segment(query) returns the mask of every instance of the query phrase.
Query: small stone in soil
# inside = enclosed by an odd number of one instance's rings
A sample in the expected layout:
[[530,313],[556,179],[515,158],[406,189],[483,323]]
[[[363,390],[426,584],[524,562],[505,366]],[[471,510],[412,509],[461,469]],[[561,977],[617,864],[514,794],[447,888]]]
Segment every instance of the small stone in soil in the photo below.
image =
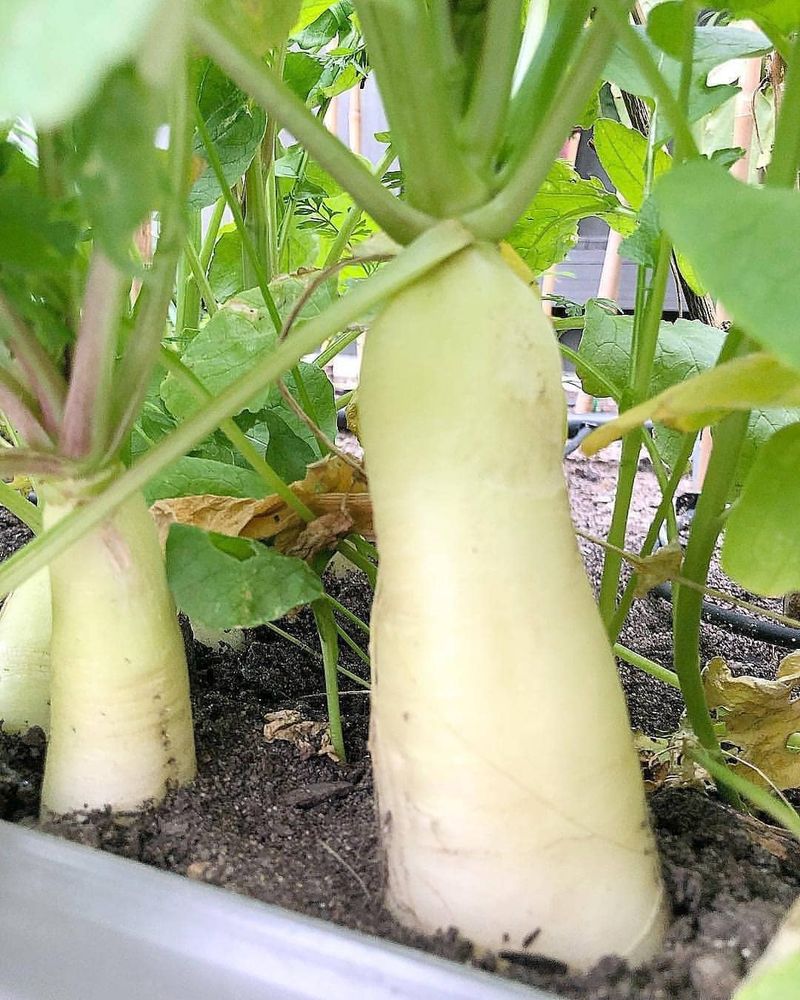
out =
[[307,785],[302,788],[285,793],[280,800],[281,804],[301,808],[309,808],[329,800],[341,798],[347,795],[352,791],[354,786],[349,782],[322,782]]

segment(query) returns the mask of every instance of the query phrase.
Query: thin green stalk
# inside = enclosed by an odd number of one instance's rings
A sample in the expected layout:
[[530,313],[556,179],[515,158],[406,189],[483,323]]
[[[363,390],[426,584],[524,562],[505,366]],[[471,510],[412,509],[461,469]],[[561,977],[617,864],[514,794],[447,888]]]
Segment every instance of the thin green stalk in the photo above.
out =
[[329,724],[333,749],[341,762],[346,762],[346,757],[341,718],[337,672],[339,655],[338,632],[331,608],[323,598],[312,603],[311,607],[319,635],[324,668]]
[[377,562],[379,558],[377,550],[375,546],[362,536],[357,534],[352,534],[348,536],[348,540],[356,549],[361,555],[370,560]]
[[[280,272],[279,255],[279,236],[277,214],[277,200],[278,196],[274,165],[275,165],[276,141],[278,130],[274,115],[269,115],[267,123],[267,127],[260,152],[265,223],[263,258],[267,275],[270,280]],[[272,67],[277,76],[283,80],[287,47],[285,40],[272,55]]]
[[432,0],[430,7],[431,28],[433,45],[440,68],[452,114],[461,116],[464,106],[465,68],[456,46],[452,29],[450,0]]
[[697,747],[685,747],[684,754],[708,771],[718,787],[722,786],[728,790],[728,798],[734,796],[749,800],[756,808],[768,815],[800,840],[800,815],[788,804],[774,797],[769,791],[754,784],[729,768],[715,756]]
[[253,56],[243,51],[208,17],[197,13],[193,20],[193,34],[198,45],[247,93],[266,109],[282,127],[286,128],[308,151],[392,237],[406,244],[430,226],[431,218],[394,196],[379,183],[359,159],[318,121],[305,105],[280,79]]
[[318,658],[319,654],[316,650],[312,649],[309,645],[297,638],[272,622],[266,622],[265,626],[271,631],[303,651],[314,659]]
[[320,315],[309,320],[291,338],[280,343],[270,355],[255,363],[249,371],[172,432],[105,488],[103,492],[75,510],[0,566],[0,592],[7,593],[64,551],[85,533],[101,523],[119,504],[142,488],[165,468],[200,443],[224,420],[237,413],[252,399],[325,340],[368,313],[386,299],[395,295],[471,243],[473,237],[456,222],[446,221],[424,234],[409,248],[366,281],[359,284]]
[[29,501],[4,481],[0,480],[0,505],[6,508],[29,528],[37,536],[42,530],[42,514],[38,507]]
[[[341,258],[347,246],[363,215],[362,209],[355,202],[349,210],[341,227],[327,254],[323,267],[327,268],[336,264]],[[374,171],[376,177],[382,179],[396,157],[393,147],[389,145]]]
[[[749,422],[749,412],[732,413],[716,426],[713,448],[702,492],[698,500],[682,568],[682,576],[698,585],[705,585],[711,560],[722,525],[722,515],[734,481],[739,456]],[[701,678],[699,652],[700,628],[703,595],[701,591],[677,584],[673,590],[674,665],[680,679],[690,723],[701,744],[715,755],[719,753],[718,742],[711,722]]]
[[[661,526],[671,513],[674,518],[673,498],[693,450],[696,434],[686,436],[665,489],[662,489],[662,497],[640,550],[640,556],[646,556],[651,554],[656,543]],[[637,582],[635,571],[628,581],[608,627],[609,638],[612,642],[616,641],[623,627],[634,598],[634,594]]]
[[229,208],[242,241],[243,250],[251,264],[257,284],[276,331],[281,331],[282,320],[267,282],[262,262],[244,220],[239,202],[226,180],[220,158],[206,125],[198,109],[196,109],[195,124],[204,146],[207,158]]
[[362,649],[342,627],[336,624],[336,630],[338,635],[359,659],[368,666],[370,666],[370,658],[366,652]]
[[[12,422],[18,434],[29,447],[45,450],[53,449],[54,439],[45,429],[39,415],[37,402],[32,396],[28,388],[24,386],[6,368],[0,367],[0,409],[5,419],[5,425],[10,429]],[[13,436],[14,443],[19,443],[16,432]]]
[[337,550],[356,566],[364,572],[373,590],[375,589],[377,581],[377,569],[374,563],[364,556],[348,542],[341,540]]
[[677,674],[652,660],[637,653],[616,642],[613,646],[613,652],[618,658],[652,676],[673,688],[680,690],[680,685]]
[[55,438],[60,429],[67,392],[67,383],[34,334],[16,312],[4,294],[0,291],[0,337],[7,341],[12,353],[19,364],[33,393],[39,402],[45,430]]
[[199,257],[203,273],[207,274],[218,236],[227,203],[224,196],[220,196],[214,204],[213,211],[199,253]]
[[[264,279],[268,284],[275,276],[272,266],[272,257],[268,244],[268,228],[264,173],[262,167],[262,155],[259,147],[245,174],[246,207],[245,224],[250,239],[256,251],[255,257],[264,271]],[[245,287],[254,287],[258,282],[257,267],[243,247],[243,267]]]
[[[658,259],[644,309],[638,312],[634,323],[632,369],[629,398],[620,409],[627,409],[645,399],[649,388],[670,265],[671,245],[663,235],[660,242]],[[638,456],[642,441],[642,430],[636,430],[623,440],[614,508],[608,538],[609,544],[624,549],[630,507],[638,465]],[[616,608],[622,562],[620,557],[612,550],[607,552],[604,562],[599,599],[600,612],[608,630],[611,625]],[[643,286],[643,277],[640,271],[637,293]]]
[[101,249],[94,248],[85,289],[81,321],[73,351],[71,372],[59,439],[59,451],[65,457],[78,460],[101,457],[112,435],[112,381],[117,348],[121,298],[126,287],[124,276]]
[[336,338],[332,342],[314,361],[315,366],[322,368],[326,365],[347,346],[359,337],[364,331],[360,329],[348,331]]
[[357,9],[390,124],[393,142],[398,150],[403,167],[409,202],[434,217],[454,216],[484,202],[489,190],[487,179],[479,176],[468,162],[458,138],[456,120],[453,114],[446,81],[437,58],[434,27],[425,4],[403,0],[357,0]]
[[542,127],[553,104],[559,87],[570,68],[570,54],[577,49],[591,6],[590,0],[551,0],[544,30],[533,59],[527,69],[511,102],[507,131],[507,168],[513,170],[519,161],[520,154],[529,147],[538,131]]
[[629,20],[627,3],[622,5],[616,0],[602,0],[598,5],[598,19],[606,22],[613,30],[622,46],[628,53],[646,80],[655,96],[656,101],[674,135],[685,157],[696,159],[700,154],[684,110],[677,97],[673,93],[658,67],[650,50],[640,34]]
[[527,147],[521,151],[517,164],[505,182],[503,187],[488,203],[463,215],[463,223],[482,240],[498,241],[504,238],[530,203],[546,177],[552,163],[575,121],[579,119],[591,92],[601,75],[613,45],[613,33],[594,22],[586,32],[576,57],[574,70],[559,88],[555,99],[540,127],[531,138]]
[[368,635],[370,634],[370,629],[369,625],[329,594],[326,594],[326,598],[329,602],[334,610],[341,614],[363,631]]
[[116,431],[110,442],[105,457],[112,461],[128,439],[145,399],[165,330],[168,310],[172,295],[176,268],[181,255],[184,229],[184,207],[191,178],[191,122],[189,109],[194,99],[189,83],[190,73],[188,65],[182,64],[177,68],[171,103],[169,165],[170,196],[161,214],[161,227],[153,265],[138,300],[133,330],[126,343],[115,373],[113,393],[117,402],[114,408]]
[[184,248],[185,257],[202,298],[205,303],[209,316],[215,315],[218,311],[218,306],[216,300],[200,258],[191,240],[187,239]]
[[767,171],[766,186],[795,188],[797,184],[798,168],[800,161],[800,31],[794,40],[788,65],[783,99],[781,103],[781,111],[777,124],[772,159]]
[[461,142],[476,171],[481,175],[491,175],[505,133],[513,78],[521,43],[522,0],[491,0],[487,13],[483,44],[478,72],[467,110],[459,130]]

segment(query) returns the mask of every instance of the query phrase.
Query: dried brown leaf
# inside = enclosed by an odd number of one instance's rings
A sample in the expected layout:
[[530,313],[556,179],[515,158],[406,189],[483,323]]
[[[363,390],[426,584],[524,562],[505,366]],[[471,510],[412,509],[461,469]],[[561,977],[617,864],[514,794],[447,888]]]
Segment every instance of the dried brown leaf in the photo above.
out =
[[[313,553],[322,550],[313,539],[322,540],[325,535],[337,539],[344,533],[354,531],[370,539],[374,538],[371,502],[366,476],[334,455],[308,467],[306,477],[290,486],[291,491],[323,522],[312,529],[313,521],[305,527],[302,519],[280,496],[274,495],[261,499],[201,495],[159,500],[151,508],[163,546],[171,523],[187,524],[222,534],[264,540],[275,539],[276,547],[285,552],[298,544],[299,538],[310,532],[300,545]],[[346,517],[350,521],[346,532],[340,530]]]
[[[734,677],[723,659],[715,658],[710,661],[704,673],[704,686],[710,709],[725,710],[720,714],[725,726],[724,740],[740,748],[743,758],[768,777],[781,790],[800,786],[800,754],[787,748],[787,740],[800,729],[800,700],[792,700],[792,693],[800,682],[800,652],[788,656],[780,663],[776,679],[771,681],[749,676]],[[769,787],[756,771],[748,767],[747,775],[754,783]]]
[[302,719],[300,712],[293,710],[281,710],[267,714],[265,718],[264,735],[267,743],[282,741],[288,742],[296,748],[301,758],[305,760],[313,756],[326,756],[338,763],[339,759],[332,746],[328,723]]
[[643,597],[656,586],[664,582],[672,580],[680,574],[683,555],[681,547],[677,541],[673,541],[660,549],[652,555],[631,560],[637,575],[634,597],[639,598]]

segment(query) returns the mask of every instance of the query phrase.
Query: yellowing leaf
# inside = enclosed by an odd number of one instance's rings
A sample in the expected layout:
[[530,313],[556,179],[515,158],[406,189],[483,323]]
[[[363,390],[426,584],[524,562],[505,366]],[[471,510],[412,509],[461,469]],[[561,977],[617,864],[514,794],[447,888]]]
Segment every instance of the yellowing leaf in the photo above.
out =
[[645,596],[648,592],[661,583],[674,579],[680,572],[683,555],[682,548],[676,540],[649,556],[630,560],[635,570],[637,579],[633,597],[638,598]]
[[208,495],[188,496],[157,501],[150,507],[163,542],[172,523],[186,524],[224,535],[264,540],[274,539],[275,547],[281,552],[307,558],[324,548],[334,548],[337,539],[352,531],[373,539],[372,508],[365,475],[335,456],[309,466],[304,479],[291,485],[289,489],[318,517],[308,525],[281,497],[274,495],[261,499]]
[[[792,693],[800,683],[800,653],[793,653],[781,662],[774,682],[750,676],[734,677],[722,658],[713,658],[702,675],[709,708],[725,710],[720,714],[725,726],[724,740],[738,746],[745,760],[761,771],[780,789],[800,787],[800,754],[787,748],[787,740],[800,729],[800,700],[791,701]],[[748,768],[747,777],[756,784],[766,784],[757,772]]]
[[719,365],[668,389],[649,400],[624,412],[616,420],[596,429],[581,445],[587,455],[594,454],[648,419],[682,431],[692,431],[716,422],[730,411],[778,407],[800,407],[800,371],[783,363],[766,353],[754,353]]

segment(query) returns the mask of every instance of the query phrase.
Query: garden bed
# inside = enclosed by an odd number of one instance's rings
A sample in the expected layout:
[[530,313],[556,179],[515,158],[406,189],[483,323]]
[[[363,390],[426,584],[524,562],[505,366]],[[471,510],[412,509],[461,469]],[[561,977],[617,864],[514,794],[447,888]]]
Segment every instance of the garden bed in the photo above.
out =
[[[608,958],[586,976],[574,977],[532,953],[476,957],[454,931],[425,941],[401,929],[381,906],[382,868],[374,819],[371,777],[367,753],[368,697],[344,681],[345,734],[350,758],[346,766],[283,741],[266,742],[264,717],[281,709],[298,710],[305,719],[323,719],[325,710],[321,664],[263,627],[248,634],[244,650],[214,652],[189,641],[199,772],[191,787],[172,792],[163,806],[137,815],[85,814],[44,827],[77,841],[349,927],[420,947],[550,989],[563,997],[656,1000],[725,1000],[772,935],[783,912],[800,891],[800,851],[788,836],[736,814],[697,789],[667,784],[655,790],[650,801],[674,914],[664,953],[633,974],[618,959]],[[0,735],[0,816],[34,827],[44,746],[41,734],[34,731],[19,740]],[[605,460],[576,457],[567,462],[576,521],[579,526],[602,536],[607,528],[613,499],[615,465],[606,452]],[[653,736],[672,732],[680,716],[680,695],[654,679],[623,665],[621,669],[634,725]],[[621,641],[664,665],[670,666],[670,609],[661,599],[651,598],[638,601]],[[785,651],[704,625],[702,656],[722,655],[735,669],[768,676]],[[644,472],[632,507],[632,544],[646,525],[659,497],[654,481]],[[332,584],[339,599],[363,617],[368,616],[369,593],[356,576]],[[312,617],[305,611],[283,626],[311,647],[316,643]],[[6,518],[3,545],[8,552],[19,544],[25,534]],[[603,553],[584,543],[584,555],[591,575],[597,578]],[[345,665],[363,674],[361,662],[347,651]],[[487,664],[501,682],[502,664]]]

